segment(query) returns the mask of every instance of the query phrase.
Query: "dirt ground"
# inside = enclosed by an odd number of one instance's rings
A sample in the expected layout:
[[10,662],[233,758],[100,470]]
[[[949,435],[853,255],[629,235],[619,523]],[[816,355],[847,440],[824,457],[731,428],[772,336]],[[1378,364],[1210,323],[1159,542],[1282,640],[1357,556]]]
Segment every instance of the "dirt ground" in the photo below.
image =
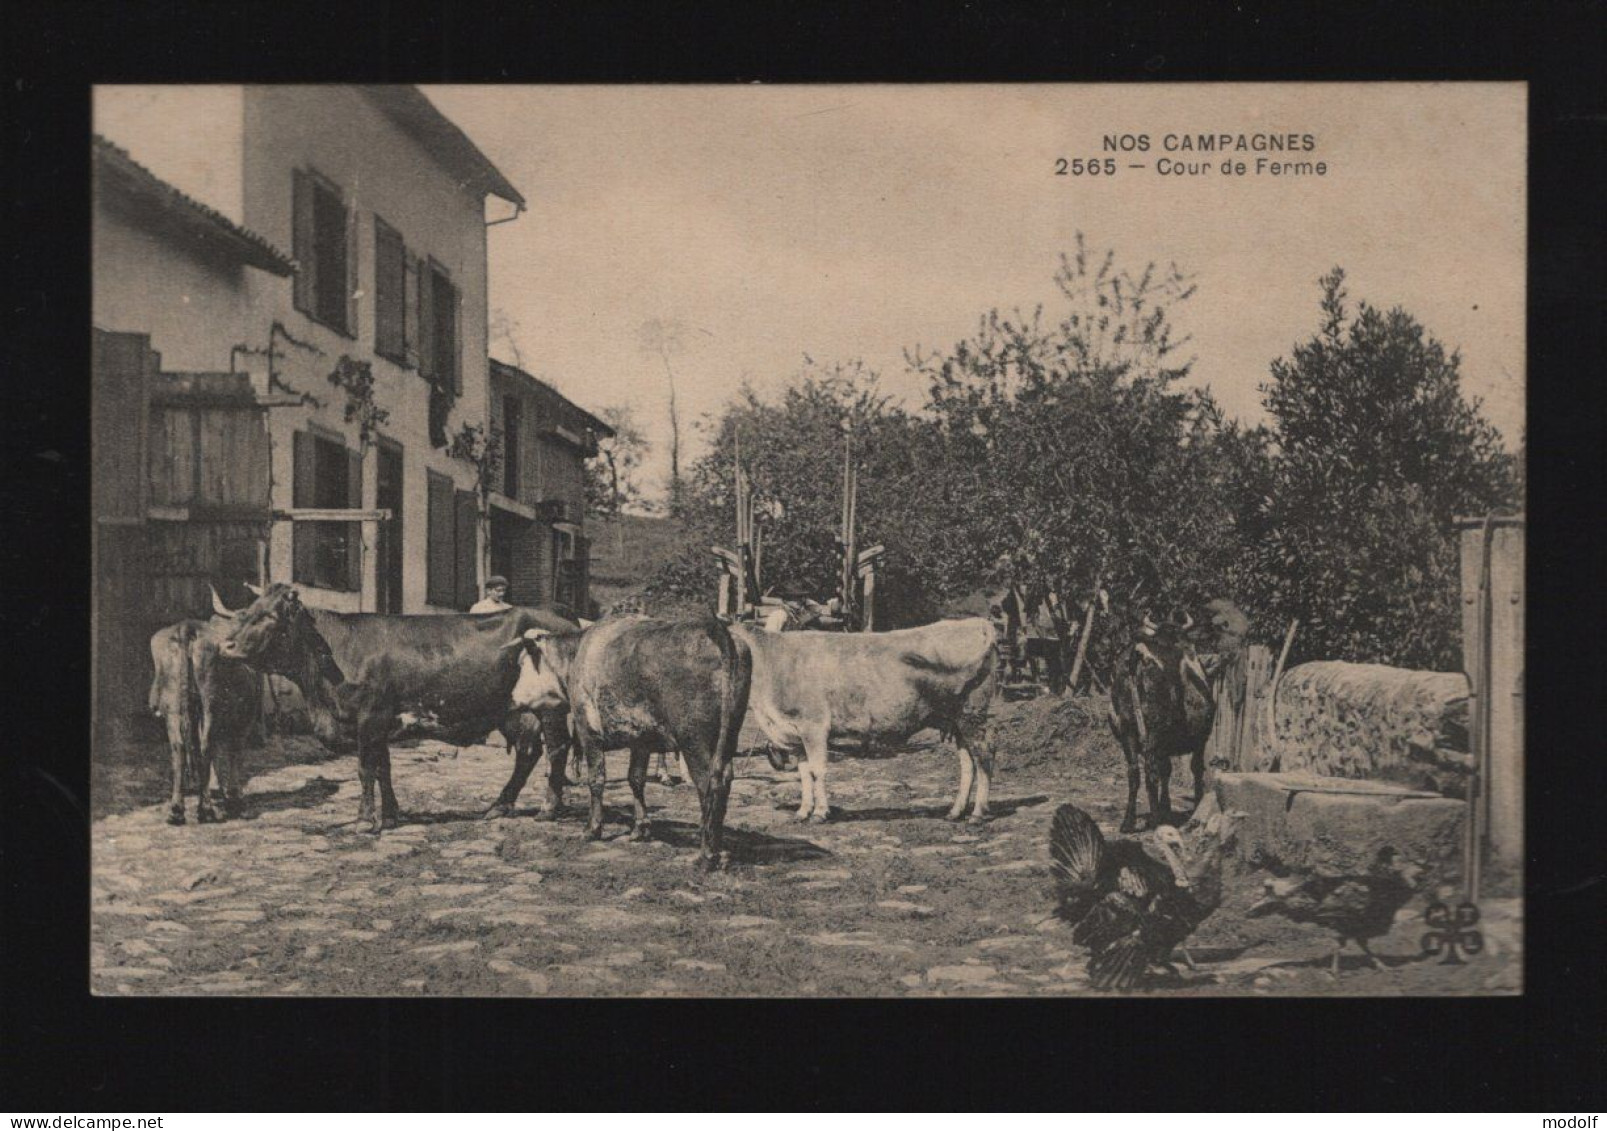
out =
[[[889,757],[834,753],[830,779],[835,820],[820,826],[794,823],[799,783],[758,756],[740,759],[727,820],[731,867],[709,876],[695,870],[698,800],[692,786],[648,785],[654,841],[626,843],[629,799],[623,754],[610,757],[605,840],[584,841],[583,789],[571,787],[568,813],[555,824],[534,820],[541,766],[513,818],[481,820],[510,770],[506,750],[486,745],[459,752],[428,742],[392,754],[405,825],[378,838],[356,831],[356,760],[330,757],[308,738],[277,737],[246,755],[248,818],[200,827],[164,824],[163,750],[142,747],[111,752],[95,772],[92,980],[95,993],[149,995],[951,996],[1089,995],[1083,954],[1054,916],[1045,835],[1054,805],[1072,800],[1112,831],[1126,791],[1119,751],[1098,721],[1099,703],[1047,699],[1001,705],[995,731],[1000,754],[992,822],[976,828],[943,820],[958,778],[951,751],[922,740]],[[1257,898],[1264,874],[1234,872],[1225,904],[1191,940],[1198,969],[1151,976],[1140,992],[1178,995],[1479,994],[1517,992],[1522,977],[1518,901],[1491,899],[1483,904],[1485,951],[1461,967],[1419,957],[1422,898],[1373,946],[1388,966],[1373,971],[1352,951],[1337,984],[1326,971],[1331,942],[1322,930],[1241,914]]]

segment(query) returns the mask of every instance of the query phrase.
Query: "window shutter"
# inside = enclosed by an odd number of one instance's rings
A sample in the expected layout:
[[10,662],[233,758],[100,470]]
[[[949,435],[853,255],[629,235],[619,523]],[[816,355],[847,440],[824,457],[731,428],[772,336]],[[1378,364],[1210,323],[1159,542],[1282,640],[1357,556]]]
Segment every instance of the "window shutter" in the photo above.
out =
[[[344,525],[346,536],[346,568],[344,589],[361,593],[363,566],[362,523],[352,522]],[[363,505],[363,454],[358,451],[346,450],[348,468],[347,491],[347,505],[353,509],[361,509]]]
[[463,391],[461,357],[462,353],[461,298],[460,289],[455,285],[450,287],[451,314],[453,329],[450,356],[447,360],[451,377],[451,387],[454,395],[461,396]]
[[455,564],[456,586],[456,606],[464,611],[474,604],[479,598],[478,557],[478,524],[479,514],[475,492],[458,490],[456,494],[456,547]]
[[420,258],[417,262],[417,293],[416,316],[420,375],[433,382],[436,376],[432,290],[433,273],[427,260]]
[[454,603],[455,592],[454,577],[454,487],[451,479],[432,471],[428,473],[427,556],[427,601],[433,605],[450,608]]
[[400,238],[376,215],[374,226],[374,282],[373,299],[375,352],[393,359],[405,356],[404,323],[405,264]]
[[[312,433],[305,431],[293,432],[293,490],[292,505],[296,508],[311,508],[314,504],[316,485],[316,447]],[[297,584],[312,584],[315,579],[318,531],[313,523],[292,522],[293,558],[292,581]]]
[[298,169],[293,171],[293,236],[292,253],[298,267],[293,280],[293,299],[296,310],[309,314],[313,313],[316,290],[316,261],[314,253],[314,196],[312,180],[306,172]]
[[359,273],[358,269],[359,247],[358,211],[355,205],[346,213],[346,267],[345,290],[345,332],[354,338],[358,336],[358,309]]
[[403,266],[401,281],[403,292],[403,307],[402,344],[405,364],[419,366],[419,293],[418,286],[419,270],[417,258],[407,251],[404,244],[401,249]]
[[587,616],[589,611],[589,568],[591,541],[583,536],[576,535],[575,540],[577,565],[576,608],[576,616]]

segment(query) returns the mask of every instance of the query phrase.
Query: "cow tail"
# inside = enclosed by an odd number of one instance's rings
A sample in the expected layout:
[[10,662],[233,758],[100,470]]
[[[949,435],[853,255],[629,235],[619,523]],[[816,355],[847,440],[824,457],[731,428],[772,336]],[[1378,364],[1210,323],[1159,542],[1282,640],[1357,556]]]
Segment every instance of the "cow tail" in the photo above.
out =
[[717,624],[715,635],[722,659],[722,698],[720,727],[716,750],[727,767],[734,761],[738,739],[747,708],[751,684],[752,666],[751,652],[746,643],[739,640],[722,624]]

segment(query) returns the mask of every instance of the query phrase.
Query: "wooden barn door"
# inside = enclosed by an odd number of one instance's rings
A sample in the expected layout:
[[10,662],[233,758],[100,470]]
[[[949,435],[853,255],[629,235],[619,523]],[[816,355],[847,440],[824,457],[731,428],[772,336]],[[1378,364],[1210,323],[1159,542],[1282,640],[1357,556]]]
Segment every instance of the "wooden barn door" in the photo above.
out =
[[[96,502],[114,513],[97,513],[97,529],[113,531],[97,546],[97,709],[114,722],[141,715],[152,673],[148,639],[156,630],[181,619],[210,617],[212,586],[234,608],[250,600],[246,583],[261,584],[270,516],[267,407],[256,399],[246,374],[160,372],[148,353],[142,413],[124,419],[121,439],[108,439],[103,450],[97,433],[96,470],[110,482]],[[97,360],[96,415],[100,416],[100,391],[110,379],[112,352]],[[108,391],[107,410],[120,403],[117,391]],[[141,416],[138,442],[126,435]],[[113,491],[113,479],[125,481]]]

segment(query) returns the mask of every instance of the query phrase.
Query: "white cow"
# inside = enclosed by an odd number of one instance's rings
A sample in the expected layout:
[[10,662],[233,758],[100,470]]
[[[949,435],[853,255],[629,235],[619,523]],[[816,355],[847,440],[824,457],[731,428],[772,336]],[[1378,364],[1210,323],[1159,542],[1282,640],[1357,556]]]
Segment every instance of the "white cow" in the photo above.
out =
[[845,736],[900,741],[927,727],[938,727],[957,747],[960,771],[959,792],[948,816],[957,821],[963,814],[975,783],[975,803],[969,820],[979,823],[986,818],[993,757],[987,738],[987,716],[995,690],[996,643],[994,627],[984,618],[968,618],[884,633],[772,632],[739,624],[731,626],[732,635],[747,644],[754,660],[748,710],[772,744],[801,753],[799,769],[802,796],[797,818],[824,822],[831,814],[826,783],[829,740]]

